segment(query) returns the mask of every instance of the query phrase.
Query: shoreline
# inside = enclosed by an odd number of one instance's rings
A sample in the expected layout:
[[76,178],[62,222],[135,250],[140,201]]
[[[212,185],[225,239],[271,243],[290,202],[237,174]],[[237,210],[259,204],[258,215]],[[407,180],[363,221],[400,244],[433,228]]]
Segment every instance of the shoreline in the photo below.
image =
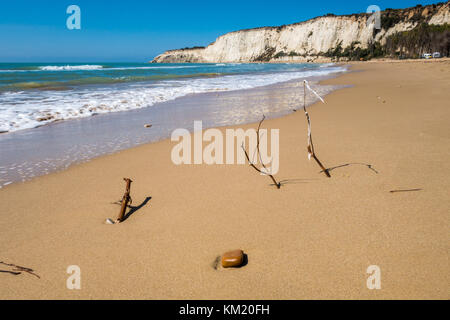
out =
[[[352,71],[320,84],[353,85],[326,96],[326,103],[309,109],[318,156],[327,168],[350,163],[370,163],[379,173],[375,173],[363,166],[349,165],[333,170],[331,179],[324,177],[315,163],[306,160],[306,126],[303,112],[298,112],[265,121],[264,128],[280,128],[280,171],[276,178],[289,181],[279,190],[272,187],[267,177],[261,177],[246,165],[208,165],[176,166],[171,163],[170,151],[174,144],[167,140],[135,147],[20,184],[15,184],[0,190],[0,199],[4,205],[0,219],[0,228],[6,240],[0,244],[1,260],[32,268],[42,277],[0,275],[4,284],[0,293],[1,299],[339,299],[448,299],[449,286],[448,243],[448,196],[449,178],[441,174],[450,168],[445,160],[449,153],[443,148],[450,139],[448,102],[449,63],[416,63],[415,67],[381,62],[353,66]],[[125,223],[112,226],[101,224],[104,220],[117,214],[118,207],[111,204],[123,195],[123,177],[130,177],[135,181],[130,192],[137,206],[142,205]],[[213,269],[211,265],[218,254],[240,247],[248,254],[248,266],[235,270]],[[79,265],[82,271],[82,291],[72,291],[65,287],[68,265]],[[382,273],[382,290],[368,290],[366,268],[371,265],[379,265]],[[421,191],[392,194],[390,190],[420,187]],[[244,129],[256,127],[252,123],[238,126]],[[217,128],[222,131],[235,125]]]
[[[6,72],[6,81],[12,81],[11,85],[0,85],[3,119],[0,130],[12,133],[64,120],[87,118],[97,115],[147,108],[162,102],[172,101],[178,98],[200,93],[235,91],[262,87],[303,77],[325,75],[344,70],[335,70],[343,68],[313,64],[299,64],[281,65],[261,64],[257,66],[241,65],[211,64],[205,65],[199,64],[189,65],[181,64],[173,65],[151,66],[147,64],[114,64],[110,65],[82,65],[79,71],[76,65],[70,65],[71,69],[46,71],[37,66],[39,72],[26,73],[25,75],[13,73],[10,77]],[[48,86],[59,87],[64,86],[68,89],[63,92],[59,90],[43,90]],[[85,76],[80,78],[77,72],[86,72]],[[55,68],[61,68],[57,66],[45,66]]]
[[[160,141],[170,137],[171,132],[180,127],[192,130],[194,120],[203,119],[207,128],[222,127],[233,124],[250,123],[258,120],[256,113],[264,111],[268,118],[279,117],[291,112],[289,104],[303,97],[297,97],[296,86],[299,80],[289,80],[270,85],[241,90],[199,93],[185,96],[156,104],[150,107],[119,112],[112,112],[90,117],[58,121],[43,125],[39,128],[27,129],[9,133],[0,137],[0,147],[4,152],[0,157],[0,189],[13,183],[22,182],[50,173],[64,170],[73,165],[86,162],[103,155],[112,154],[138,145]],[[317,86],[316,81],[336,77],[347,71],[320,76],[304,77]],[[338,87],[318,85],[318,89],[321,94],[325,95]],[[150,124],[152,128],[144,128]],[[16,151],[19,145],[20,152]],[[289,102],[289,96],[293,97]]]

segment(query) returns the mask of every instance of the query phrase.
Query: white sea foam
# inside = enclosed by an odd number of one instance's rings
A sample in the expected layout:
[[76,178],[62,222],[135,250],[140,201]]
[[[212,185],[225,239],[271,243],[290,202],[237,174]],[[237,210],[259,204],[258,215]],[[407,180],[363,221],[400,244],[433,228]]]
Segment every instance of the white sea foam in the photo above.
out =
[[4,69],[6,70],[0,70],[0,73],[6,73],[21,72],[25,72],[28,70],[8,70]]
[[151,83],[135,83],[92,88],[79,88],[69,91],[41,91],[37,95],[36,91],[4,92],[0,94],[0,131],[14,131],[35,127],[59,120],[87,117],[96,114],[130,110],[152,106],[157,103],[171,100],[191,94],[215,91],[226,91],[248,89],[313,76],[322,76],[333,73],[346,71],[345,67],[334,66],[325,68],[292,72],[257,74],[231,75],[209,78],[200,78],[169,80]]
[[198,68],[198,66],[190,66],[186,65],[182,66],[157,66],[135,67],[114,67],[110,68],[106,66],[100,65],[67,65],[65,66],[42,66],[35,69],[26,70],[16,69],[0,69],[0,73],[7,73],[26,72],[59,71],[83,71],[112,70],[141,70],[164,69],[179,69],[194,68]]
[[103,69],[103,65],[68,65],[64,66],[45,66],[39,67],[40,70],[45,71],[65,71],[84,70],[98,70]]
[[177,69],[194,68],[198,68],[198,66],[150,66],[146,67],[124,67],[108,68],[105,70],[143,70],[162,69]]
[[320,68],[325,68],[333,66],[335,66],[335,63],[326,63],[321,65],[320,64]]

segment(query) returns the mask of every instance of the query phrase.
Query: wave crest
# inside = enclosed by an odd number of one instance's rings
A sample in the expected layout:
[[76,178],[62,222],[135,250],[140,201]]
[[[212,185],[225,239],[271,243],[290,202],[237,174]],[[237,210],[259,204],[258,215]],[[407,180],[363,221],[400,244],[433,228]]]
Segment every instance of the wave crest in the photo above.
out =
[[45,66],[39,67],[39,70],[46,71],[65,71],[84,70],[99,70],[105,68],[101,65],[68,65],[64,66]]

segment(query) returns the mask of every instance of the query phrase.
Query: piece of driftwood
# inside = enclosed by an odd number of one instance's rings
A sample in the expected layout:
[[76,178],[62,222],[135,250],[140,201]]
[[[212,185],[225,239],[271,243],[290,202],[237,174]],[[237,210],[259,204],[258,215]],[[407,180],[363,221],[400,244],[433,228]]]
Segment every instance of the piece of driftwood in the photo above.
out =
[[127,207],[132,204],[132,199],[130,195],[130,191],[132,180],[128,178],[124,178],[124,180],[126,183],[126,190],[121,203],[121,207],[117,221],[119,223],[123,221]]
[[264,169],[264,171],[256,166],[250,159],[250,158],[246,150],[245,151],[244,142],[241,146],[249,163],[249,165],[262,175],[266,175],[270,177],[274,183],[277,188],[280,189],[282,185],[278,182],[277,182],[273,175],[269,173],[268,172],[267,168],[262,159],[262,157],[260,151],[260,129],[262,124],[265,119],[265,115],[263,115],[263,117],[258,126],[257,133],[257,146],[255,151],[258,153],[258,157]]
[[2,261],[0,261],[0,264],[3,265],[8,266],[13,268],[12,271],[6,270],[0,270],[0,272],[13,274],[14,275],[18,275],[24,272],[28,273],[40,279],[40,276],[35,273],[34,274],[34,270],[30,268],[20,266],[13,264],[6,263]]
[[391,190],[390,193],[406,192],[411,192],[420,191],[423,189],[418,188],[416,189],[411,189],[395,190]]
[[323,99],[312,89],[311,89],[306,80],[303,81],[304,86],[304,90],[303,109],[307,120],[308,126],[308,141],[307,139],[308,144],[307,149],[308,153],[308,157],[309,159],[313,158],[321,168],[322,170],[329,179],[331,176],[328,169],[324,167],[324,166],[320,161],[316,155],[312,139],[311,124],[311,120],[309,114],[306,109],[306,90],[307,88],[315,95],[324,103],[325,103]]

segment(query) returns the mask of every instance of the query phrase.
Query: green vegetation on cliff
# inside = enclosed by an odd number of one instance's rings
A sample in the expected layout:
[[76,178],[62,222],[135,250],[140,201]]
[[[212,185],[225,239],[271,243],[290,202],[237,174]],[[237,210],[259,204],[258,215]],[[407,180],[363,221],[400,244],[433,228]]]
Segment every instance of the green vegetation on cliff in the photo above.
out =
[[423,23],[412,30],[393,34],[386,39],[386,44],[384,48],[386,54],[392,57],[397,57],[416,58],[420,56],[424,53],[440,52],[442,56],[448,56],[450,52],[450,24],[436,25],[430,25]]

